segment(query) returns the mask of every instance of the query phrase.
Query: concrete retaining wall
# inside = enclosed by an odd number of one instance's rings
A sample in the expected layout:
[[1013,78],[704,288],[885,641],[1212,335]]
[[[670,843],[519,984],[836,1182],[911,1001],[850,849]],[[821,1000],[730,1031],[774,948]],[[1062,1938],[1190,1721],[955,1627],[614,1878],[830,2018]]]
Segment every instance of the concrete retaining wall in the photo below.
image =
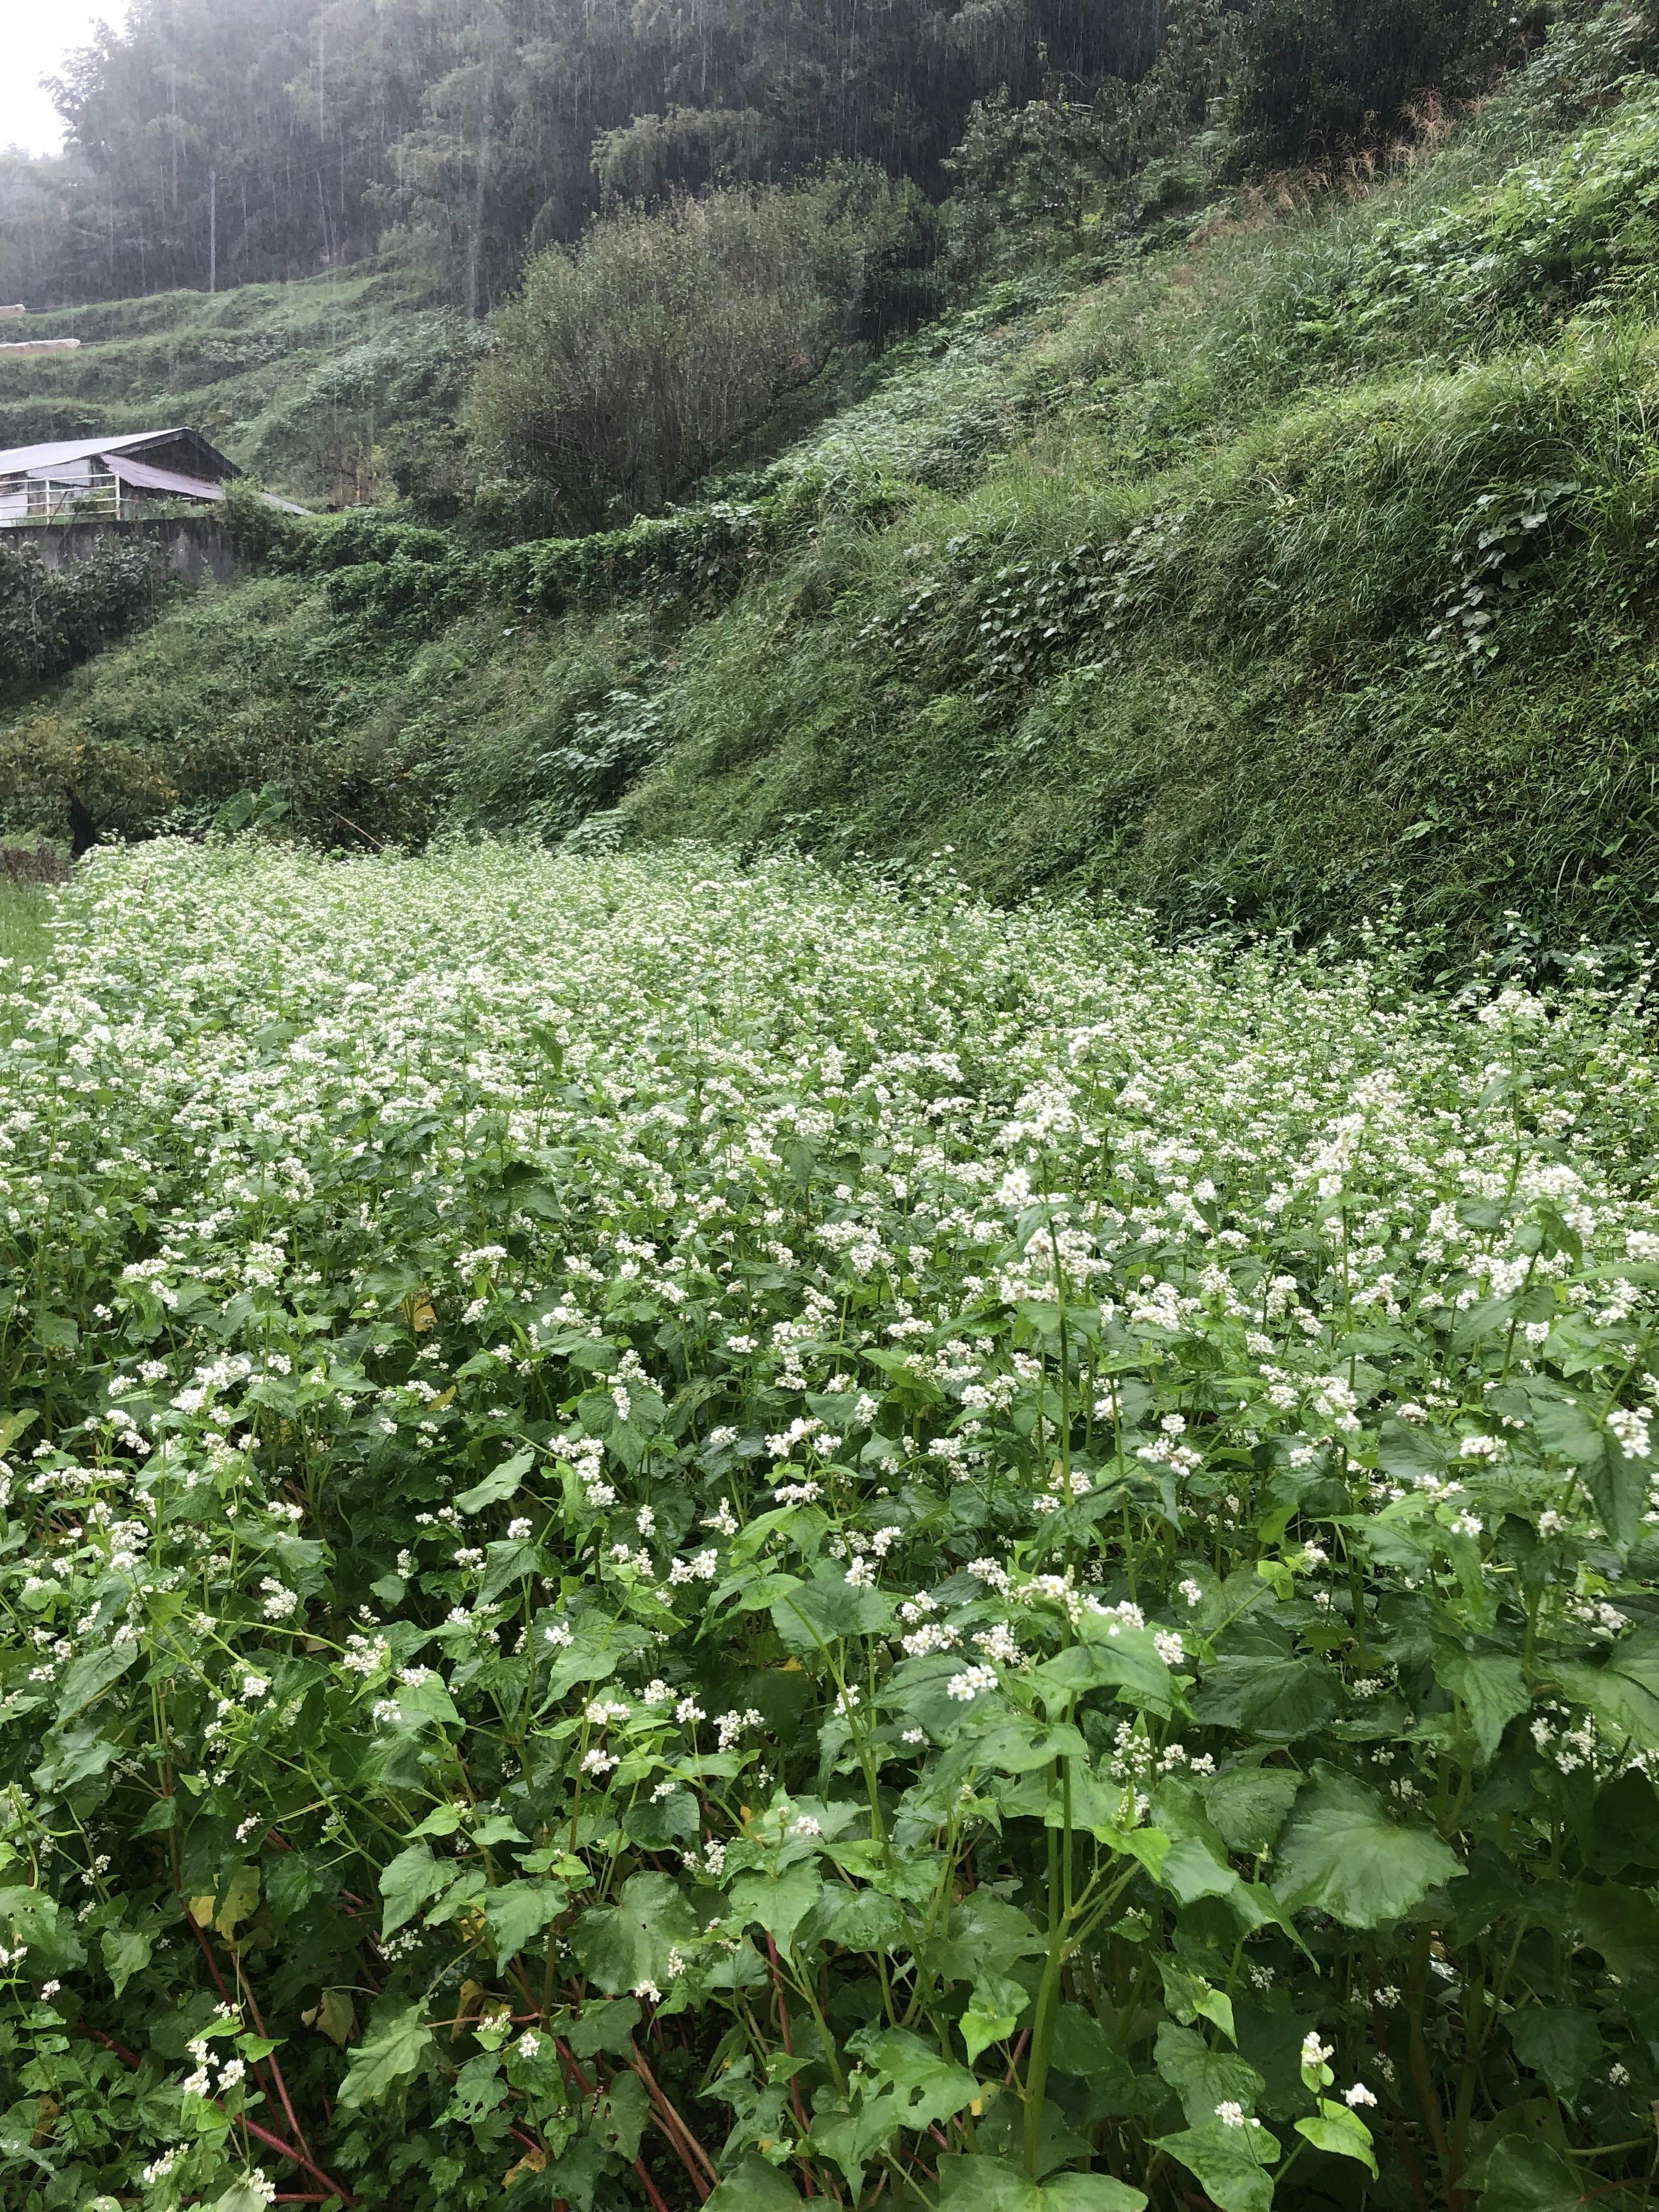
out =
[[201,514],[169,520],[119,521],[112,520],[29,526],[0,532],[0,544],[33,551],[47,568],[56,570],[70,562],[88,557],[105,544],[142,544],[150,548],[157,569],[193,584],[209,577],[228,582],[240,573],[242,566],[223,522],[216,514]]

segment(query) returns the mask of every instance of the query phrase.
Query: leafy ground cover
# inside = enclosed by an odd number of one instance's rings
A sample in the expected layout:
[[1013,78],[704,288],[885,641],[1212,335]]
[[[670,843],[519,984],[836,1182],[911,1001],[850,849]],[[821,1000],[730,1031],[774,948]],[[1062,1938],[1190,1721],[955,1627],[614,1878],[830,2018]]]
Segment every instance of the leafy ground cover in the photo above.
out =
[[783,2212],[805,2199],[993,2212],[1477,2204],[1492,2212],[1646,2200],[1659,2029],[1659,1609],[1653,1484],[1656,1085],[1644,998],[1603,987],[1589,957],[1549,997],[1484,980],[1453,1003],[1413,993],[1413,949],[1378,939],[1357,964],[1158,943],[1135,915],[992,911],[936,873],[892,886],[694,848],[583,861],[488,849],[410,861],[165,845],[98,854],[53,900],[52,960],[11,974],[0,1189],[6,1370],[0,1651],[0,2191],[21,2209],[334,2203],[413,2211],[491,2204]]
[[[804,845],[832,860],[863,852],[913,860],[950,841],[964,876],[1000,899],[1060,884],[1130,898],[1184,927],[1225,913],[1259,929],[1346,936],[1395,902],[1465,964],[1512,905],[1552,947],[1650,939],[1659,881],[1650,738],[1659,689],[1653,606],[1659,380],[1651,274],[1659,95],[1646,21],[1618,6],[1566,24],[1476,112],[1423,116],[1420,137],[1368,177],[1234,191],[1199,215],[1092,230],[1087,260],[1024,263],[881,357],[842,362],[678,512],[573,542],[527,535],[554,526],[519,489],[486,486],[453,527],[379,513],[328,520],[265,547],[267,571],[230,591],[179,597],[147,631],[46,682],[15,665],[0,719],[1,827],[67,841],[77,819],[113,836],[264,823],[328,843],[416,845],[440,833]],[[357,434],[425,426],[432,467],[390,463],[391,481],[441,492],[467,355],[390,295],[393,272],[326,287],[167,306],[146,346],[228,344],[238,313],[294,349],[247,369],[238,456],[278,453],[277,417],[332,436],[334,391]],[[92,349],[40,374],[97,379]]]

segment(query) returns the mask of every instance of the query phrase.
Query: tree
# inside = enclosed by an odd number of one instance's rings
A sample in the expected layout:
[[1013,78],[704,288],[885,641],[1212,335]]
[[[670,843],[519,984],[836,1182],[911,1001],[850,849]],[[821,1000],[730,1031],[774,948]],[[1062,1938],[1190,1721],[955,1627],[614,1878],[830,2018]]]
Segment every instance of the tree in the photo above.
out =
[[575,249],[551,248],[532,261],[521,294],[501,312],[498,347],[481,367],[473,398],[473,425],[507,472],[553,485],[577,519],[594,519],[613,500],[641,508],[660,505],[768,414],[785,390],[812,376],[850,325],[860,297],[865,250],[860,228],[831,189],[726,188],[653,211],[627,208],[595,220]]

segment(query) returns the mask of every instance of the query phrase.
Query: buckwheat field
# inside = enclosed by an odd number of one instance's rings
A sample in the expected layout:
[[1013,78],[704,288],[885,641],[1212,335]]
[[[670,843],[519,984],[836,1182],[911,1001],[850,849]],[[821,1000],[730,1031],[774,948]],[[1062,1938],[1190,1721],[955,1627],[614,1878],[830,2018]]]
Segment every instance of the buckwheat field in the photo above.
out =
[[356,862],[164,844],[95,855],[56,899],[52,960],[4,977],[0,1951],[0,2202],[25,2212],[266,2204],[787,2212],[802,2199],[947,2212],[1252,2212],[1304,2204],[1523,2212],[1647,2197],[1659,2081],[1659,1514],[1654,1495],[1656,1087],[1646,997],[1583,974],[1547,999],[1494,984],[1431,999],[1386,937],[1358,964],[1161,943],[1135,917],[991,911],[938,877],[896,888],[699,851],[581,861],[502,852]]

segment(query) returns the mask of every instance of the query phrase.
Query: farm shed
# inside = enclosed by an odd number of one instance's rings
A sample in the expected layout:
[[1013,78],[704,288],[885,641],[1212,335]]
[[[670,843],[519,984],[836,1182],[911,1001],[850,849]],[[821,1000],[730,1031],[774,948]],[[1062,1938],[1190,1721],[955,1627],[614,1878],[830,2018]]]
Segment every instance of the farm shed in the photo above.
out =
[[[193,429],[177,428],[0,450],[0,528],[70,520],[138,520],[159,507],[216,502],[223,498],[223,483],[241,473],[234,464]],[[289,512],[303,512],[283,501],[272,501]]]

